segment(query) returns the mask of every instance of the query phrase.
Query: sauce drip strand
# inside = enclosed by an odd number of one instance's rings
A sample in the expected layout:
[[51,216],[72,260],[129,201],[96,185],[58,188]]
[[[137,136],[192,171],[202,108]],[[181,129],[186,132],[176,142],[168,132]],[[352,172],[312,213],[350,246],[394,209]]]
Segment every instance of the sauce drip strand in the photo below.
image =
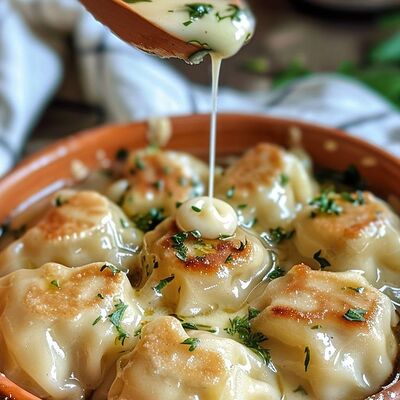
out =
[[[255,24],[255,19],[245,3],[237,0],[211,0],[206,3],[190,3],[180,0],[156,0],[136,1],[132,2],[125,0],[133,10],[154,24],[170,34],[186,42],[195,44],[199,46],[199,50],[190,57],[189,61],[195,64],[200,62],[206,54],[210,54],[212,65],[212,90],[209,156],[209,175],[208,200],[201,198],[188,201],[179,211],[177,217],[178,226],[184,230],[199,230],[204,237],[214,239],[221,235],[233,235],[237,226],[237,219],[234,210],[227,204],[214,198],[214,185],[217,133],[217,105],[219,78],[222,60],[233,56],[253,35]],[[193,213],[193,209],[201,209],[196,217]],[[196,206],[197,202],[202,204],[202,208]]]

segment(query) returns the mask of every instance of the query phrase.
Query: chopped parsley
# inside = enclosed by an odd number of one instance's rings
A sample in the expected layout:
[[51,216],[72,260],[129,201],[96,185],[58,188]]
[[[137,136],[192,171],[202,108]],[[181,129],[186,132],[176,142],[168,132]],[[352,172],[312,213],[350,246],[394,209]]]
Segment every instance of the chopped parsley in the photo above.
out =
[[351,290],[361,294],[364,292],[365,288],[363,287],[343,287],[342,290]]
[[193,352],[195,350],[200,342],[201,341],[197,338],[188,338],[182,342],[181,343],[181,344],[188,345],[189,347],[188,351]]
[[294,236],[295,232],[295,230],[287,231],[283,228],[281,227],[276,227],[278,228],[271,229],[268,236],[271,242],[275,244],[279,244],[283,241],[289,239],[290,239]]
[[0,238],[1,238],[8,232],[9,228],[8,224],[1,224],[0,227]]
[[176,250],[175,253],[176,257],[182,261],[186,261],[188,249],[186,245],[184,243],[190,234],[187,232],[181,232],[172,236],[171,239],[173,244],[172,247]]
[[364,196],[362,191],[358,191],[354,194],[353,194],[346,192],[341,193],[341,198],[346,201],[351,203],[355,206],[365,205],[365,201]]
[[204,15],[209,14],[210,11],[212,11],[213,7],[211,4],[203,3],[190,3],[185,5],[186,9],[187,12],[188,10],[189,15],[189,20],[183,23],[184,26],[187,26],[200,19],[204,17]]
[[305,372],[309,371],[308,370],[309,364],[311,359],[311,355],[309,347],[307,346],[304,351],[305,355],[304,365],[305,369]]
[[65,199],[63,199],[59,196],[57,196],[54,201],[54,205],[57,207],[60,207],[66,203],[67,203],[67,200]]
[[226,197],[229,199],[233,198],[235,193],[235,187],[233,186],[229,188],[226,193]]
[[148,213],[144,214],[139,214],[133,217],[133,221],[138,229],[142,230],[143,232],[147,232],[153,230],[160,223],[165,219],[164,212],[164,208],[151,208]]
[[243,12],[237,5],[233,4],[230,4],[227,9],[226,12],[229,13],[223,16],[218,12],[216,15],[218,22],[219,22],[225,19],[230,19],[233,21],[240,21]]
[[119,302],[115,304],[114,305],[115,311],[107,316],[110,322],[113,324],[117,331],[118,335],[116,339],[116,341],[120,341],[123,346],[125,341],[129,336],[126,331],[122,328],[121,323],[125,312],[128,307],[129,306],[121,301],[123,300],[119,300]]
[[281,267],[277,266],[273,268],[267,275],[268,280],[272,281],[272,280],[276,279],[285,275],[285,272]]
[[138,156],[136,156],[135,159],[135,167],[140,170],[144,170],[145,169],[145,165],[141,158]]
[[122,228],[126,229],[129,228],[129,224],[128,221],[123,218],[120,218],[120,223]]
[[242,210],[243,209],[247,208],[248,206],[248,204],[240,204],[239,203],[238,208]]
[[225,264],[229,264],[233,262],[233,259],[232,254],[228,254],[230,255],[226,258],[225,263]]
[[103,299],[105,298],[103,294],[99,293],[97,295],[98,298]]
[[281,173],[279,176],[279,183],[283,186],[285,186],[289,183],[290,179],[288,175],[284,173]]
[[191,209],[197,213],[200,213],[202,211],[201,208],[194,206],[190,207],[193,208]]
[[343,316],[344,319],[354,322],[365,322],[365,315],[367,312],[367,310],[361,309],[349,309]]
[[184,329],[191,330],[199,330],[206,331],[211,333],[215,333],[216,331],[216,329],[208,325],[198,324],[187,322],[181,322],[181,324]]
[[246,346],[259,356],[265,363],[269,363],[270,359],[270,355],[268,350],[261,347],[261,343],[267,340],[266,336],[260,332],[252,333],[251,328],[250,321],[259,315],[259,311],[253,308],[249,308],[247,316],[241,317],[237,316],[233,319],[229,319],[230,327],[224,329],[229,335],[233,336],[237,336],[240,342]]
[[128,157],[129,153],[127,149],[121,148],[116,152],[115,157],[117,161],[125,161]]
[[320,248],[320,250],[316,252],[313,256],[313,259],[317,261],[319,264],[321,269],[324,269],[330,266],[331,266],[330,262],[326,259],[323,257],[321,257],[322,250]]
[[172,275],[168,277],[161,280],[153,289],[157,294],[161,294],[161,292],[168,284],[174,280],[175,277],[172,273]]
[[58,280],[52,280],[50,283],[50,284],[58,289],[59,289],[61,288],[60,284]]
[[109,269],[111,272],[113,276],[114,276],[122,271],[113,265],[109,263],[106,263],[101,267],[100,272],[102,272],[107,269]]
[[[127,332],[123,329],[121,325],[124,313],[128,307],[128,305],[119,300],[119,302],[114,304],[114,309],[115,309],[112,313],[107,316],[107,319],[113,324],[116,329],[118,334],[115,341],[120,341],[123,346],[125,341],[129,336]],[[92,324],[93,327],[102,320],[102,316],[98,316]]]
[[334,197],[335,193],[330,189],[321,192],[319,196],[316,197],[308,203],[312,206],[315,208],[311,213],[311,217],[314,218],[319,214],[336,215],[340,215],[343,210],[336,202]]
[[231,235],[221,234],[218,239],[222,241],[228,240],[233,238],[233,236]]

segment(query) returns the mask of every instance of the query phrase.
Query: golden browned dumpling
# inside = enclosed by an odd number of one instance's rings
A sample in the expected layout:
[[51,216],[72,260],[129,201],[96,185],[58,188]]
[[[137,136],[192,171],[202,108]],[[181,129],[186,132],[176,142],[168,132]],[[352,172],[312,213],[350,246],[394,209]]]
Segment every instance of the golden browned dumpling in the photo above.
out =
[[98,263],[76,268],[69,268],[56,264],[50,263],[34,270],[23,269],[12,273],[0,279],[0,370],[9,378],[32,393],[42,398],[63,399],[77,399],[84,398],[100,385],[107,370],[111,368],[124,351],[131,350],[135,342],[134,332],[141,319],[141,311],[135,300],[134,293],[125,274],[117,270],[110,264]]
[[[149,148],[131,153],[124,165],[123,174],[127,187],[120,200],[123,210],[131,217],[136,220],[147,213],[152,209],[162,209],[164,215],[168,216],[173,214],[179,204],[190,198],[203,194],[205,189],[205,182],[208,176],[208,168],[203,162],[185,153]],[[114,192],[112,187],[109,192]]]
[[306,204],[312,197],[314,193],[314,182],[299,159],[294,155],[277,146],[263,143],[249,150],[239,159],[229,167],[217,181],[216,190],[217,194],[237,209],[241,223],[245,226],[261,231],[281,226],[285,227],[290,224],[302,204]]
[[263,333],[269,339],[261,344],[270,350],[271,357],[285,383],[286,391],[290,394],[300,386],[312,399],[347,400],[361,400],[378,391],[391,375],[394,367],[398,349],[393,329],[398,320],[389,298],[370,285],[361,275],[355,272],[336,273],[313,270],[303,264],[293,267],[287,275],[271,282],[254,306],[262,312],[253,320],[252,327],[254,331]]
[[219,337],[209,333],[196,331],[191,331],[189,336],[184,330],[178,320],[172,317],[162,317],[144,326],[141,333],[141,338],[133,352],[123,357],[118,364],[117,377],[112,386],[107,400],[186,400],[190,399],[211,400],[281,400],[281,393],[277,378],[273,371],[244,346],[232,340]]
[[166,307],[172,312],[181,315],[188,316],[220,309],[231,311],[239,309],[245,301],[253,288],[259,283],[271,267],[271,256],[257,237],[239,228],[233,237],[210,240],[201,238],[198,232],[181,232],[177,227],[174,219],[170,218],[162,223],[153,231],[145,234],[144,245],[140,257],[142,268],[144,286],[141,290],[140,297],[150,308],[161,306]]
[[85,191],[79,192],[68,190],[55,194],[48,211],[35,226],[30,229],[18,240],[12,243],[0,253],[0,276],[21,268],[36,268],[47,262],[56,262],[71,267],[79,266],[93,262],[107,261],[125,269],[129,268],[133,263],[139,250],[142,239],[142,232],[135,228],[119,207],[114,204],[105,197],[93,191]]
[[368,192],[338,194],[324,192],[299,214],[294,225],[295,231],[294,242],[302,260],[316,267],[321,267],[317,260],[320,256],[327,260],[330,266],[322,265],[333,271],[361,270],[371,284],[379,288],[387,284],[398,287],[400,283],[399,275],[400,269],[400,220],[389,208],[385,203]]

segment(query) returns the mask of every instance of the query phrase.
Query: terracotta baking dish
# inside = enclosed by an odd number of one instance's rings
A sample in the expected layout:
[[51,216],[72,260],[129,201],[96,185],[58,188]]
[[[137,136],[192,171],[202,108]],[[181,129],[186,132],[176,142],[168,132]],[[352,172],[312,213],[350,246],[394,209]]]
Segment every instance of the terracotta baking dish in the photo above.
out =
[[[400,198],[400,160],[373,146],[333,129],[319,127],[304,123],[258,116],[224,114],[219,116],[218,156],[238,154],[259,142],[266,141],[288,146],[294,134],[302,133],[302,146],[310,154],[316,166],[338,170],[345,170],[351,163],[357,167],[365,179],[369,188],[386,199],[390,194]],[[79,159],[91,168],[102,167],[105,157],[113,159],[117,150],[121,148],[137,148],[145,145],[148,128],[147,123],[133,123],[124,125],[105,126],[77,134],[59,142],[28,158],[13,171],[0,181],[0,221],[4,220],[23,205],[39,198],[38,193],[47,194],[73,182],[71,170],[71,161]],[[173,136],[168,147],[188,151],[199,156],[206,157],[208,150],[208,138],[209,116],[198,115],[172,118]],[[0,373],[0,399],[32,400],[36,398],[8,380]],[[371,397],[378,399],[400,399],[400,384],[395,384],[381,394]]]

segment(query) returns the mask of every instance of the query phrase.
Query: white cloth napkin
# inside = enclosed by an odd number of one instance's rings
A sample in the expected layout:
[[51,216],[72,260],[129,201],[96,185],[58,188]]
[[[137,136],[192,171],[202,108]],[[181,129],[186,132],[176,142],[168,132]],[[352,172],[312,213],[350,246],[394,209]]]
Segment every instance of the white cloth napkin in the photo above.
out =
[[[159,116],[210,112],[210,89],[191,84],[161,60],[138,51],[124,43],[93,19],[76,0],[0,0],[0,175],[9,170],[19,155],[30,129],[58,87],[63,72],[59,52],[66,35],[72,35],[79,62],[80,75],[86,101],[103,108],[109,122],[122,122]],[[382,98],[356,82],[330,74],[321,74],[300,80],[271,93],[249,95],[223,88],[219,97],[219,110],[267,114],[298,119],[340,128],[381,146],[400,157],[400,114]]]

